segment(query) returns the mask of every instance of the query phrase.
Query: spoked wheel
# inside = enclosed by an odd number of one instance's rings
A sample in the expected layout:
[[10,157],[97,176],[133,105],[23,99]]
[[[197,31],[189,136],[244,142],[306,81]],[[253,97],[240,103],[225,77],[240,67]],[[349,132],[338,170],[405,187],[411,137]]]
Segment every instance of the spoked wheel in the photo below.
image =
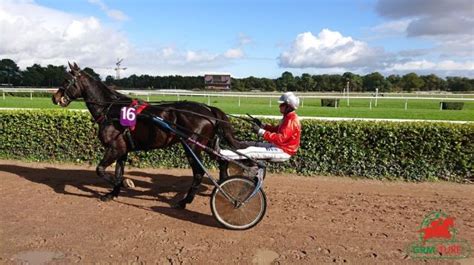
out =
[[216,187],[213,192],[211,198],[211,209],[214,216],[219,223],[230,229],[239,230],[243,230],[251,228],[261,221],[265,214],[267,205],[265,193],[260,188],[255,195],[245,203],[245,201],[252,193],[255,188],[255,183],[251,179],[240,177],[234,177],[224,181],[220,186],[223,191],[232,199],[230,200]]

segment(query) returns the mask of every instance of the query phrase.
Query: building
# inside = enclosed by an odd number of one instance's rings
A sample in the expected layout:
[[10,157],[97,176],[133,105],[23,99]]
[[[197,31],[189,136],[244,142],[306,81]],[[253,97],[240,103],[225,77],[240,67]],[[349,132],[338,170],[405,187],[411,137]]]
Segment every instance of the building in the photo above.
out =
[[220,90],[230,90],[231,88],[231,75],[229,74],[206,74],[204,77],[205,89]]

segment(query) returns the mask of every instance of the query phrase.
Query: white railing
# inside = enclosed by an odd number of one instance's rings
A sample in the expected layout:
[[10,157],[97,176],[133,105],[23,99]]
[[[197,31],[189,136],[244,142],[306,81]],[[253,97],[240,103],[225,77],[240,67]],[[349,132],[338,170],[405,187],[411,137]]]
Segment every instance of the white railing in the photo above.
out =
[[[370,92],[362,93],[356,92],[348,94],[349,93],[325,92],[295,92],[302,100],[307,99],[335,98],[338,99],[378,99],[427,100],[449,100],[474,101],[474,94],[470,94],[434,93],[430,94],[426,93],[378,93]],[[209,91],[203,92],[180,90],[117,90],[121,93],[129,95],[147,96],[148,101],[150,96],[169,95],[180,97],[181,96],[198,96],[210,98],[211,97],[226,97],[243,98],[278,98],[281,94],[281,92],[257,92],[251,93],[247,92],[223,91]],[[54,93],[58,88],[0,88],[3,99],[5,99],[5,93],[30,93],[30,97],[33,98],[35,92],[45,92]]]

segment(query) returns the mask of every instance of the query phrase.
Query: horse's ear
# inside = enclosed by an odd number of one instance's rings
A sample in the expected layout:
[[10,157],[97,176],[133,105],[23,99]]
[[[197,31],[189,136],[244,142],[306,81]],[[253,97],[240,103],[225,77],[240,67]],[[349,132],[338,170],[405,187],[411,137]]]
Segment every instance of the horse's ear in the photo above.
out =
[[74,62],[72,65],[69,61],[68,63],[71,70],[70,73],[74,76],[79,75],[80,73],[80,69],[76,63]]
[[73,70],[73,65],[71,65],[71,64],[68,60],[68,65],[71,70]]

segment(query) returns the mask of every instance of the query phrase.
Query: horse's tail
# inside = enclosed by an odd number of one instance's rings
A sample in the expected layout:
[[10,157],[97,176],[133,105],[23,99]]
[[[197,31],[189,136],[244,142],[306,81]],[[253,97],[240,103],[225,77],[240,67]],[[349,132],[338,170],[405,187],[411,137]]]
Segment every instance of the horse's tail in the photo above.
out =
[[234,132],[233,128],[228,117],[224,112],[219,109],[214,107],[210,107],[212,112],[216,118],[216,122],[215,127],[217,131],[217,133],[216,131],[217,136],[223,137],[229,145],[233,148],[238,149],[242,149],[247,147],[247,145],[236,138]]

